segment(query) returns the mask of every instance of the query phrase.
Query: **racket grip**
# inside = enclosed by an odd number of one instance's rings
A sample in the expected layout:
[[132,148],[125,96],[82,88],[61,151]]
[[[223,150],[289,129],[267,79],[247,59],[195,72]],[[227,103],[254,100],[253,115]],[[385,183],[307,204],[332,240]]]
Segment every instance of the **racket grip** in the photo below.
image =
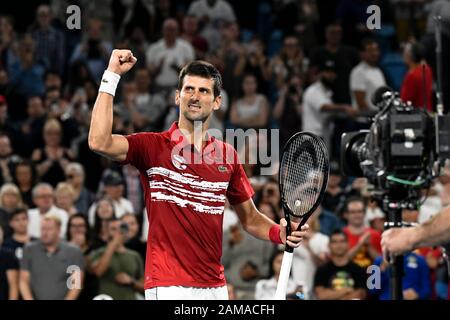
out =
[[289,277],[291,269],[293,256],[293,254],[294,253],[285,251],[283,255],[282,263],[276,291],[275,296],[275,300],[286,300],[286,296]]

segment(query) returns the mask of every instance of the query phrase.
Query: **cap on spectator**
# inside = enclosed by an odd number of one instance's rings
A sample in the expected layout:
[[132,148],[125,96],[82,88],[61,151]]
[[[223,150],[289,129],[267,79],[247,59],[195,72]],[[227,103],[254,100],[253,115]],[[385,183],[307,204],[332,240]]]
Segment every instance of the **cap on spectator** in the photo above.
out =
[[2,95],[0,95],[0,105],[2,105],[6,104],[6,98]]
[[319,65],[319,70],[322,71],[329,71],[336,72],[336,65],[335,61],[331,59],[329,59],[322,61]]
[[124,182],[122,177],[119,173],[114,171],[111,171],[105,175],[102,180],[105,186],[115,186],[123,184]]

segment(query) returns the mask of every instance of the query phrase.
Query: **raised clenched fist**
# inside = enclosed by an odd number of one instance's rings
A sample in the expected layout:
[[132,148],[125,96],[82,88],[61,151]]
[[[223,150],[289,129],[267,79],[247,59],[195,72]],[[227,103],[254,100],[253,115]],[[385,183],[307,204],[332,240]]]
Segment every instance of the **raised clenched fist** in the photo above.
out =
[[137,58],[133,56],[132,52],[129,50],[119,50],[117,49],[112,52],[111,56],[107,70],[108,70],[117,74],[121,75],[129,71],[134,65],[137,62]]

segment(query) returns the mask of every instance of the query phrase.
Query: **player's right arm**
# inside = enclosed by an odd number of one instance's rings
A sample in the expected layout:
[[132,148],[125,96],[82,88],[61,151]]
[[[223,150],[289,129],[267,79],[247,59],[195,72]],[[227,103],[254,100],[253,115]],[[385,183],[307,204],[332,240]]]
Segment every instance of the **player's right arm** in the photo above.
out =
[[[91,150],[115,161],[125,161],[129,146],[128,141],[124,136],[112,134],[113,112],[113,101],[114,97],[111,93],[99,92],[92,113],[91,122],[88,139],[89,146]],[[113,50],[107,70],[120,76],[130,70],[137,61],[130,50]]]

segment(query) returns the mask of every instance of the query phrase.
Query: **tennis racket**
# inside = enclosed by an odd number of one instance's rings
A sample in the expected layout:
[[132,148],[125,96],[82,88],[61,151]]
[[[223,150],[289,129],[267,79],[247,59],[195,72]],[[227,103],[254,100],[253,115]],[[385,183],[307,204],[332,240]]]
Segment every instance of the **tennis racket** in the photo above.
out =
[[[282,205],[287,223],[286,232],[286,237],[291,234],[291,217],[299,222],[298,231],[303,226],[311,215],[317,208],[322,200],[326,190],[329,174],[329,161],[327,149],[323,139],[309,132],[299,132],[290,138],[284,147],[281,160],[279,172],[279,185]],[[286,243],[278,282],[275,297],[278,300],[285,300],[289,276],[292,264],[293,248]]]

